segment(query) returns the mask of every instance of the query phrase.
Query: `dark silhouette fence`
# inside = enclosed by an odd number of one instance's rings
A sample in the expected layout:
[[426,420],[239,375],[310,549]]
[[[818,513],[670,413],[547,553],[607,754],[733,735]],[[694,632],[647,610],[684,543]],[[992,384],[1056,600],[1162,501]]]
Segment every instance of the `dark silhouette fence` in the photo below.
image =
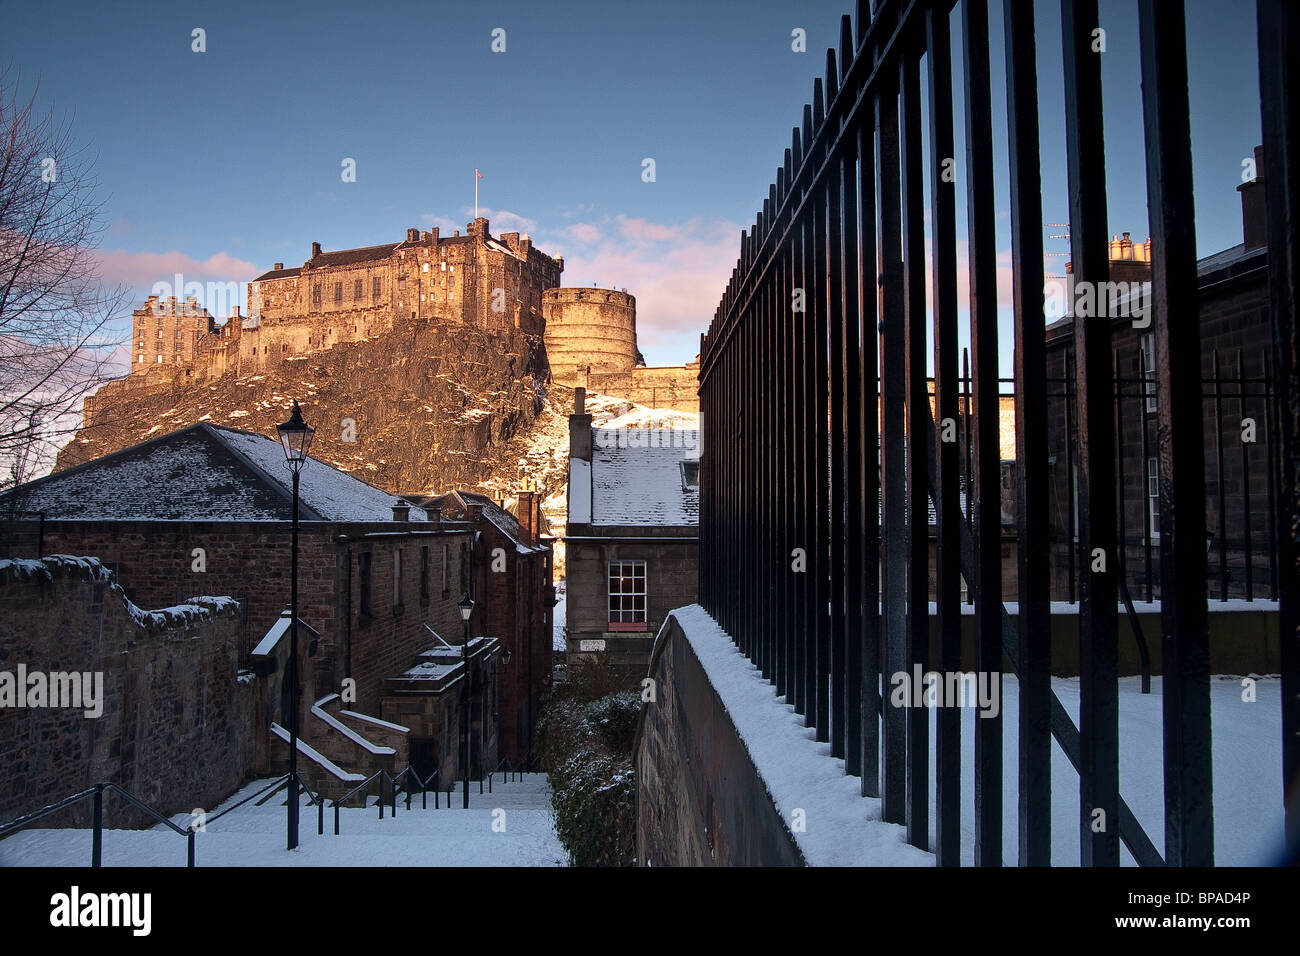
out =
[[[951,2],[883,0],[842,19],[839,52],[832,50],[753,227],[742,234],[740,257],[701,347],[701,603],[862,782],[862,794],[881,797],[884,820],[906,825],[909,843],[929,848],[929,775],[937,782],[936,852],[941,865],[960,862],[960,710],[938,710],[935,766],[931,769],[928,710],[881,707],[881,673],[959,669],[961,579],[974,597],[978,670],[999,671],[1004,653],[1019,679],[1019,863],[1050,863],[1050,747],[1054,736],[1078,772],[1082,864],[1118,865],[1121,840],[1140,864],[1206,865],[1214,861],[1207,591],[1205,446],[1184,14],[1178,0],[1139,2],[1142,91],[1153,264],[1152,321],[1158,358],[1153,456],[1158,460],[1159,577],[1162,606],[1165,831],[1162,858],[1119,792],[1117,645],[1118,573],[1116,394],[1109,319],[1074,322],[1074,393],[1081,687],[1078,728],[1049,685],[1050,510],[1042,225],[1034,4],[1004,0],[1013,291],[1019,618],[1013,627],[1002,604],[997,293],[994,170],[988,8],[979,0],[961,3],[959,37],[950,37]],[[1292,528],[1296,508],[1295,301],[1297,271],[1296,148],[1290,139],[1296,100],[1285,51],[1298,48],[1300,14],[1280,0],[1259,0],[1260,65],[1278,434],[1277,527]],[[1062,43],[1072,263],[1075,283],[1105,283],[1109,270],[1100,62],[1095,46],[1097,0],[1062,0]],[[975,720],[974,854],[977,865],[1002,864],[1002,727],[1000,717]],[[967,202],[971,362],[970,525],[959,503],[964,442],[944,439],[960,408],[956,204]],[[1299,757],[1296,543],[1287,535],[1276,565],[1284,642],[1284,774],[1293,778]],[[929,660],[927,519],[930,502],[936,510],[938,660]],[[965,157],[954,165],[953,42],[961,47]],[[921,70],[928,71],[929,164],[922,156]],[[932,417],[927,385],[927,332],[932,332],[936,415]]]

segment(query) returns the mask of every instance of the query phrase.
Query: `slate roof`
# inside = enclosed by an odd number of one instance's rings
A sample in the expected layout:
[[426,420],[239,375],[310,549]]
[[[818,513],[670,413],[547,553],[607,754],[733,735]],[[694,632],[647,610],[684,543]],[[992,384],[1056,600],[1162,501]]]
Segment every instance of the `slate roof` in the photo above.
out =
[[388,259],[401,242],[393,242],[373,246],[330,252],[324,252],[308,261],[308,265],[312,268],[346,265],[370,261]]
[[301,274],[301,267],[290,268],[277,270],[271,270],[257,277],[254,281],[270,280],[298,276]]
[[422,497],[406,495],[407,500],[441,508],[444,517],[458,519],[467,517],[467,504],[476,504],[482,507],[484,517],[515,544],[518,553],[531,553],[545,551],[546,545],[531,545],[524,541],[517,517],[498,505],[488,496],[474,492],[456,490],[442,495]]
[[[57,520],[284,521],[292,519],[292,476],[278,441],[263,435],[203,422],[162,436],[29,483],[10,493],[18,496],[21,510],[43,512],[47,518]],[[313,458],[300,473],[300,518],[304,520],[391,522],[396,497]],[[422,509],[411,508],[410,518],[415,521],[426,519]]]
[[696,527],[699,522],[699,486],[683,491],[680,462],[699,457],[699,432],[693,429],[593,429],[592,466],[593,506],[592,524],[597,526]]

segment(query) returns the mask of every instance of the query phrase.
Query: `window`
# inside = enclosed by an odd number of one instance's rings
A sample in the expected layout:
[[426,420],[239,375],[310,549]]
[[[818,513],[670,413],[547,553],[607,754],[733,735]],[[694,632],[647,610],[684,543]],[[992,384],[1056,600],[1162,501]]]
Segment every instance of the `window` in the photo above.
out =
[[646,562],[637,560],[610,561],[608,576],[609,630],[647,631],[646,604]]
[[392,603],[396,607],[402,606],[402,584],[401,580],[402,570],[402,553],[400,548],[393,548],[393,555]]
[[343,296],[342,291],[343,285],[341,281],[336,281],[334,289],[334,302],[337,304],[341,303]]
[[372,298],[379,298],[381,293],[381,279],[377,276],[372,278]]
[[371,554],[368,552],[358,555],[359,577],[359,619],[361,624],[368,623],[372,616],[371,601]]
[[428,604],[430,599],[429,580],[429,546],[421,546],[420,585],[420,601],[422,606]]
[[1151,540],[1158,540],[1160,536],[1160,509],[1158,459],[1153,457],[1147,459],[1147,488],[1151,535]]
[[313,304],[318,308],[322,303],[322,284],[318,282],[313,284]]
[[1156,386],[1155,379],[1156,367],[1154,333],[1143,333],[1142,340],[1143,376],[1144,380],[1144,393],[1148,396],[1146,400],[1146,411],[1152,413],[1157,412]]
[[359,278],[354,281],[353,299],[358,300],[362,298],[363,290],[363,280]]
[[441,575],[441,590],[444,597],[448,595],[448,576],[449,554],[449,549],[448,545],[444,543],[442,550]]
[[398,287],[399,291],[405,291],[406,277],[404,272],[399,272],[398,277]]

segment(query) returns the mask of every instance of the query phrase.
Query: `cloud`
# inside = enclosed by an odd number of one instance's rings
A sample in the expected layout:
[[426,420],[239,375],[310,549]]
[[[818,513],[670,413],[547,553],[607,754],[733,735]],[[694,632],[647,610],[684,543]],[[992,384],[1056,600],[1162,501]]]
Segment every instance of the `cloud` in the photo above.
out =
[[[533,232],[537,227],[537,222],[532,219],[507,210],[496,209],[480,206],[478,212],[479,216],[489,219],[492,231],[498,235],[504,231]],[[472,216],[474,210],[468,206],[464,211],[467,216]]]
[[[555,236],[578,242],[580,247],[565,254],[564,286],[582,286],[594,283],[610,288],[626,288],[637,300],[638,342],[651,364],[667,364],[689,361],[698,351],[698,335],[706,329],[738,255],[740,227],[731,221],[697,219],[676,223],[660,223],[619,215],[599,223],[581,222],[557,232]],[[559,244],[542,242],[540,247],[549,252]]]
[[587,245],[592,245],[600,241],[602,233],[598,226],[585,222],[580,222],[567,227],[563,232],[577,242]]
[[171,281],[175,274],[182,273],[187,280],[247,281],[264,271],[253,263],[235,257],[225,252],[216,253],[205,260],[199,260],[178,251],[159,253],[110,250],[93,252],[101,278],[107,282],[122,283],[137,287],[149,287],[159,281]]

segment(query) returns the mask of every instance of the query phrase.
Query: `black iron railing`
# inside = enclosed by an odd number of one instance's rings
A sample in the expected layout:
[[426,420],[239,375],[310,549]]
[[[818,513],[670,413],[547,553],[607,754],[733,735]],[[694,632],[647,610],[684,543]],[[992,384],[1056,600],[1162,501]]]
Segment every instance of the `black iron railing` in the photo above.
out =
[[[1014,501],[1019,613],[1013,626],[1002,601],[996,198],[987,3],[962,0],[959,37],[950,38],[951,1],[859,0],[856,35],[848,16],[775,176],[701,346],[701,602],[874,798],[881,797],[883,820],[907,825],[909,842],[928,849],[930,773],[938,789],[935,850],[942,865],[960,862],[960,713],[950,706],[937,713],[937,766],[929,767],[929,716],[923,708],[881,707],[881,673],[961,669],[961,580],[974,598],[977,669],[1000,672],[1004,653],[1019,679],[1019,862],[1030,866],[1051,862],[1051,741],[1054,736],[1078,773],[1082,864],[1118,865],[1121,840],[1140,864],[1205,865],[1214,860],[1207,590],[1206,459],[1183,5],[1177,0],[1140,0],[1138,18],[1153,264],[1151,318],[1156,352],[1153,454],[1158,463],[1165,826],[1163,858],[1121,798],[1119,787],[1118,626],[1122,450],[1116,453],[1116,379],[1109,318],[1073,322],[1071,553],[1077,556],[1081,677],[1078,728],[1054,696],[1049,679],[1052,530],[1041,195],[1034,4],[1005,0],[1003,14],[1014,309],[1014,376],[1017,454]],[[1296,157],[1288,125],[1296,100],[1285,52],[1300,40],[1300,15],[1281,0],[1260,0],[1260,67],[1265,141],[1275,396],[1277,527],[1290,527],[1297,508],[1294,388],[1294,301],[1299,275]],[[1062,47],[1073,278],[1076,284],[1108,281],[1109,258],[1097,1],[1062,0]],[[1002,865],[1002,725],[999,717],[975,721],[975,862]],[[1300,724],[1297,543],[1288,541],[1276,574],[1284,635],[1284,772],[1300,770]],[[960,417],[956,202],[967,204],[971,359],[968,443],[936,439]],[[928,520],[928,504],[935,507],[938,660],[928,656]],[[954,151],[953,42],[959,43],[963,73],[956,85],[964,112],[965,162]],[[969,477],[970,524],[959,503],[963,469]],[[927,364],[935,375],[935,416],[928,403]],[[922,114],[920,70],[928,70],[928,109]],[[929,121],[929,163],[921,150],[923,114]]]
[[[102,837],[104,826],[104,793],[115,793],[128,804],[187,840],[187,867],[196,867],[195,836],[210,823],[264,794],[270,795],[287,785],[289,778],[286,773],[255,793],[217,813],[204,817],[201,824],[192,821],[188,827],[183,828],[118,785],[110,782],[100,783],[0,826],[0,839],[24,829],[49,816],[88,800],[93,803],[91,829],[92,836],[91,867],[102,867]],[[311,797],[310,803],[323,807],[323,802],[318,794],[313,794],[299,776],[299,783],[303,791]]]

